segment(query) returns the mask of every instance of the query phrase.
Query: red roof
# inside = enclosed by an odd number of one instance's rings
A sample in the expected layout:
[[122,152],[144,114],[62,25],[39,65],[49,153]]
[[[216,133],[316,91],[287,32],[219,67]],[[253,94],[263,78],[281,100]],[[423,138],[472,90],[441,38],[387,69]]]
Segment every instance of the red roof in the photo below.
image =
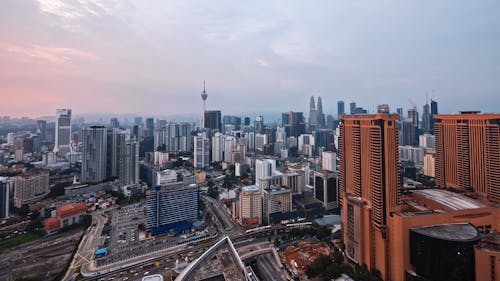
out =
[[82,202],[78,202],[80,203],[72,203],[63,205],[56,208],[56,213],[59,218],[70,216],[74,215],[79,213],[86,212],[87,208],[86,204]]
[[60,227],[60,220],[57,218],[53,217],[49,217],[44,220],[44,228],[47,230],[51,230],[56,229]]

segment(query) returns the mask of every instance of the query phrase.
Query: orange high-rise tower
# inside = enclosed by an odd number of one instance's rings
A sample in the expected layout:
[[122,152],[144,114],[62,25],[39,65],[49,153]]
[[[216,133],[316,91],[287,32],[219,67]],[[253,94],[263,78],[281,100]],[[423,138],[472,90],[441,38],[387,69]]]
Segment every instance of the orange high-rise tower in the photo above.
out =
[[398,130],[396,122],[400,117],[396,114],[381,114],[358,114],[341,116],[339,149],[340,163],[340,175],[339,179],[342,209],[342,219],[344,231],[344,241],[346,249],[346,253],[351,260],[361,265],[366,264],[369,269],[378,269],[384,279],[388,275],[389,265],[389,251],[387,227],[388,218],[399,204],[399,187]]
[[438,115],[433,115],[436,120],[435,126],[436,146],[436,180],[439,187],[453,188],[473,191],[495,202],[500,202],[500,146],[499,142],[500,136],[500,114],[481,114],[478,112],[461,112],[460,114]]

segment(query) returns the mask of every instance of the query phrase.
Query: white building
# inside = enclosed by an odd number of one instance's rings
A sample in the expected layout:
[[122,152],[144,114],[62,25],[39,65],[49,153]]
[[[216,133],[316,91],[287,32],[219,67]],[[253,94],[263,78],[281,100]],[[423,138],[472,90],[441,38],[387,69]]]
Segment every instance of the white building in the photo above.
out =
[[212,162],[222,162],[224,159],[224,135],[221,133],[217,132],[212,139]]
[[[309,155],[310,154],[311,154],[309,150],[312,150],[308,147],[304,147],[304,145],[309,145],[312,147],[314,147],[315,141],[315,139],[313,135],[311,134],[303,134],[298,137],[298,149],[301,153]],[[304,151],[307,150],[309,151]]]
[[262,134],[258,133],[256,134],[255,135],[255,150],[263,151],[266,144],[268,144],[268,138],[267,134]]
[[81,178],[81,182],[99,182],[105,180],[107,177],[107,131],[104,126],[92,126],[90,127],[82,128],[81,133],[83,141],[82,161]]
[[424,148],[420,147],[406,146],[399,146],[399,157],[401,161],[410,161],[414,162],[416,166],[421,166],[423,165],[424,157]]
[[259,180],[269,177],[270,177],[275,173],[276,169],[276,161],[273,159],[256,159],[255,166],[255,180],[256,186],[260,187],[259,186]]
[[57,109],[56,112],[55,138],[54,152],[57,156],[61,158],[66,157],[66,154],[72,152],[71,141],[71,113],[72,113],[71,109]]
[[210,145],[209,140],[206,135],[207,134],[203,132],[198,134],[198,135],[194,137],[194,167],[198,169],[204,169],[205,167],[209,166],[209,155]]
[[322,152],[322,168],[325,170],[335,172],[337,171],[336,162],[336,153],[334,152],[329,151],[326,151]]
[[235,137],[231,136],[225,136],[224,139],[224,161],[228,163],[232,162],[231,159],[231,154],[235,145],[236,141]]

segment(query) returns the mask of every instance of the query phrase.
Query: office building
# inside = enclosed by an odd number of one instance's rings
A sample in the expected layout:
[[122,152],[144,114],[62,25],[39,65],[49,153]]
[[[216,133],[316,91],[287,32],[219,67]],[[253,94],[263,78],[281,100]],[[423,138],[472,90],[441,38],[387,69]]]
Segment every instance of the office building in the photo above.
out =
[[239,196],[238,206],[239,214],[239,220],[242,225],[260,225],[262,222],[262,200],[261,193],[259,187],[253,185],[251,186],[246,186],[242,187]]
[[47,122],[44,120],[37,120],[37,131],[36,131],[39,136],[39,139],[41,143],[43,143],[47,141],[47,128],[46,130]]
[[154,119],[150,117],[151,118],[146,118],[146,122],[145,120],[146,126],[146,137],[149,138],[153,138],[154,136],[154,130],[155,128],[154,123]]
[[13,132],[9,132],[8,134],[7,132],[7,144],[10,145],[14,145],[15,139],[15,134]]
[[276,160],[272,159],[256,159],[255,166],[255,183],[258,188],[259,186],[259,180],[262,179],[273,176],[276,170]]
[[264,120],[263,116],[258,116],[255,118],[254,125],[254,129],[255,133],[263,133],[264,129]]
[[399,121],[403,120],[403,108],[399,107],[401,108],[397,108],[396,111],[399,116]]
[[10,195],[11,183],[12,183],[8,178],[4,177],[0,177],[0,219],[3,219],[9,217],[9,213]]
[[302,194],[305,189],[305,184],[304,171],[303,171],[299,169],[290,169],[290,171],[283,173],[282,178],[282,184],[289,187],[291,190],[292,194]]
[[432,100],[431,101],[430,107],[431,111],[430,128],[431,133],[434,133],[434,128],[435,120],[434,115],[438,114],[438,103],[436,101]]
[[315,137],[311,134],[303,134],[298,137],[298,151],[303,154],[305,155],[309,155],[310,154],[309,152],[311,151],[306,151],[306,145],[308,145],[312,146],[312,149],[314,149],[315,143]]
[[232,163],[232,158],[231,160],[233,149],[235,148],[236,142],[236,138],[232,136],[225,136],[224,139],[224,161],[228,163]]
[[223,125],[233,125],[235,130],[240,130],[241,124],[241,117],[236,116],[232,116],[227,115],[223,116]]
[[27,172],[14,177],[14,207],[21,208],[23,204],[30,204],[38,201],[45,197],[50,191],[49,180],[49,172],[44,170],[37,171]]
[[322,202],[325,210],[330,210],[339,208],[339,203],[338,180],[339,176],[337,172],[331,172],[323,170],[322,172],[314,171],[313,174],[314,179],[313,186],[313,193],[315,198]]
[[139,182],[139,143],[134,140],[126,140],[124,144],[118,159],[119,166],[118,173],[118,179],[121,185],[123,186],[135,184]]
[[205,110],[204,115],[204,129],[217,130],[218,132],[222,132],[222,124],[221,111],[219,110]]
[[194,136],[194,167],[198,169],[203,169],[209,166],[209,162],[210,148],[209,138],[207,137],[205,132],[201,132],[203,133],[200,133],[196,136]]
[[[339,154],[340,161],[339,188],[342,213],[344,241],[348,258],[361,265],[366,264],[369,269],[378,268],[382,273],[382,278],[386,280],[387,276],[384,271],[388,263],[385,257],[387,246],[386,233],[387,219],[396,208],[400,201],[399,190],[400,184],[399,180],[398,131],[396,124],[398,114],[357,114],[355,115],[344,115],[341,120],[340,129]],[[367,230],[360,232],[359,228],[367,226]],[[360,239],[366,239],[367,243],[361,243]]]
[[422,128],[424,132],[429,133],[431,132],[431,120],[432,116],[431,116],[429,104],[425,104],[423,107],[422,122]]
[[388,104],[381,104],[377,106],[377,113],[390,113],[390,108]]
[[67,154],[72,152],[71,141],[71,109],[57,109],[56,112],[55,137],[54,153],[56,153],[56,156],[60,158],[65,158]]
[[255,150],[262,151],[264,151],[264,147],[269,143],[268,139],[268,135],[266,134],[256,133],[255,136]]
[[120,124],[119,123],[118,118],[114,117],[113,118],[112,117],[110,121],[111,127],[112,128],[119,128]]
[[337,155],[335,152],[329,151],[325,151],[321,153],[322,159],[322,169],[328,171],[332,172],[336,172],[337,170]]
[[147,230],[154,235],[169,231],[180,232],[189,230],[192,222],[198,219],[199,191],[196,184],[190,184],[188,185],[183,182],[165,183],[147,191],[146,197],[147,203],[147,213],[146,220]]
[[419,127],[419,115],[416,107],[415,107],[408,109],[408,119],[410,119],[416,129],[420,128]]
[[341,115],[345,114],[345,102],[341,100],[337,102],[337,117],[340,118],[340,114]]
[[285,186],[271,186],[271,187],[263,189],[262,209],[263,215],[263,224],[271,224],[277,221],[280,221],[280,219],[273,219],[273,215],[288,213],[292,211],[292,193],[290,188]]
[[500,114],[482,114],[478,112],[462,112],[459,114],[439,115],[435,115],[436,169],[436,180],[437,186],[445,188],[456,188],[466,190],[471,189],[480,195],[484,196],[496,202],[500,202],[500,150],[499,146],[500,140]]
[[355,113],[357,106],[356,102],[352,102],[349,104],[350,108],[350,114],[355,114]]
[[107,138],[107,129],[103,126],[92,126],[88,127],[82,128],[81,133],[83,142],[82,155],[82,161],[81,182],[95,183],[103,181],[107,178],[107,145],[108,147]]
[[303,113],[301,112],[297,112],[289,111],[291,112],[282,113],[282,125],[285,129],[286,136],[292,136],[297,137],[302,134],[306,133],[306,125],[304,121]]
[[143,118],[141,117],[135,117],[134,120],[134,125],[137,126],[141,127],[143,124]]
[[401,144],[404,145],[413,146],[418,145],[418,139],[417,128],[414,124],[413,120],[410,118],[408,118],[402,121],[402,140]]

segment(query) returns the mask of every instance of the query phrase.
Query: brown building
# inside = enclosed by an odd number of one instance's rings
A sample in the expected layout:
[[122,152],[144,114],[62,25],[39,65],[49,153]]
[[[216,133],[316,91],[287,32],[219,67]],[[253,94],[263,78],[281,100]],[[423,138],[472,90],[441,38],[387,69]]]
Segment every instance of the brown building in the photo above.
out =
[[476,274],[476,280],[500,280],[500,233],[496,233],[484,237],[481,241],[475,248]]
[[359,264],[366,264],[369,269],[377,268],[385,279],[388,274],[388,258],[387,220],[399,203],[399,183],[398,129],[395,122],[400,118],[397,114],[355,114],[341,116],[339,149],[340,163],[339,188],[341,196],[342,216],[344,230],[344,243],[346,247],[346,253],[350,259]]
[[435,123],[436,149],[436,179],[438,187],[455,188],[467,190],[472,190],[480,195],[496,202],[500,202],[500,114],[481,114],[477,112],[461,112],[460,114],[440,115],[434,115]]
[[[500,232],[500,208],[482,196],[475,200],[474,193],[465,193],[461,194],[441,189],[418,189],[404,194],[400,193],[398,154],[398,134],[395,122],[399,116],[392,114],[341,115],[339,148],[340,164],[339,186],[342,208],[343,237],[346,255],[351,261],[360,265],[365,265],[371,270],[379,270],[383,280],[400,281],[447,280],[496,280],[494,279],[481,279],[485,270],[495,269],[496,263],[474,262],[475,257],[479,259],[487,255],[497,258],[498,253],[484,253],[477,249],[482,234]],[[437,150],[436,154],[443,153]]]

